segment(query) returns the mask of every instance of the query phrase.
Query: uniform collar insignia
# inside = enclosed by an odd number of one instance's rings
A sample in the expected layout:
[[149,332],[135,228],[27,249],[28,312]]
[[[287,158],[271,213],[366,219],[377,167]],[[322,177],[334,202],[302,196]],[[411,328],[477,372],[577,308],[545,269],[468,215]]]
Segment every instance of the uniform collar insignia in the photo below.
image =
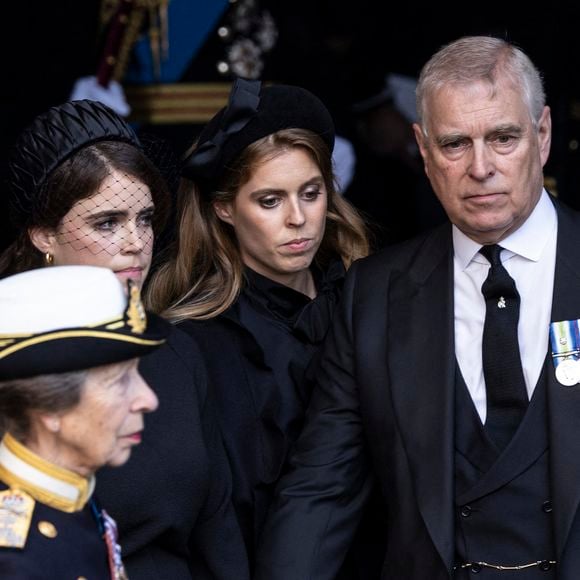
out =
[[7,432],[0,444],[0,479],[7,485],[24,491],[37,501],[64,512],[70,513],[82,510],[93,493],[95,485],[94,476],[88,479],[68,470],[51,463],[40,457],[21,444]]

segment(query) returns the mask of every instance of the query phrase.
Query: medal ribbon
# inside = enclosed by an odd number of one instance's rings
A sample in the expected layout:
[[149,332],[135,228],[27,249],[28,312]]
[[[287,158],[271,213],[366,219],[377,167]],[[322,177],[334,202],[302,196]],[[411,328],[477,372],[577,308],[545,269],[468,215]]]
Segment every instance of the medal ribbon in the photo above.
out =
[[109,563],[111,574],[113,580],[127,580],[126,574],[121,557],[121,548],[117,541],[118,535],[116,523],[107,513],[105,510],[101,510],[102,520],[104,528],[104,537],[108,552],[109,558]]
[[579,354],[580,334],[578,324],[579,320],[570,320],[566,321],[561,321],[550,323],[550,337],[552,356],[555,369],[562,362],[567,359],[578,360]]
[[118,535],[116,523],[107,512],[99,507],[94,500],[91,500],[90,506],[94,516],[98,524],[100,532],[105,542],[108,556],[109,566],[111,574],[111,580],[128,580],[127,575],[121,557],[121,546],[117,543]]

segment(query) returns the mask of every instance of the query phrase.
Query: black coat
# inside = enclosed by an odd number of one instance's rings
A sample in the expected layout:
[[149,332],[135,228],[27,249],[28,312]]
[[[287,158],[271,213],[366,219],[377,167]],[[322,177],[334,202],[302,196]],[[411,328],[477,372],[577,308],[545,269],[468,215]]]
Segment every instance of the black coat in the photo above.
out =
[[[333,580],[364,505],[368,473],[375,473],[387,505],[388,527],[383,578],[391,580],[445,580],[453,577],[454,553],[454,396],[455,378],[452,227],[446,225],[425,236],[355,263],[347,276],[342,300],[326,344],[308,418],[292,459],[295,469],[281,482],[279,498],[265,528],[259,554],[258,580]],[[575,460],[580,450],[580,386],[564,387],[557,382],[552,368],[547,382],[548,434],[550,449],[550,483],[553,507],[552,516],[558,575],[561,580],[576,580],[580,566],[580,461]],[[558,239],[551,321],[580,319],[580,215],[558,204]]]
[[101,503],[117,522],[125,566],[130,580],[188,580],[194,579],[236,580],[248,577],[245,551],[231,502],[231,477],[211,405],[208,400],[205,369],[196,344],[189,336],[174,327],[166,344],[141,360],[140,372],[159,397],[159,407],[155,412],[146,416],[142,443],[134,449],[128,462],[123,467],[99,470],[96,493]]
[[217,411],[234,480],[233,499],[251,560],[272,498],[274,487],[283,471],[290,448],[300,432],[306,407],[310,399],[312,384],[309,375],[322,340],[327,332],[334,307],[338,299],[344,275],[344,267],[337,260],[324,275],[317,277],[318,296],[312,300],[300,293],[249,270],[246,274],[246,285],[238,300],[226,313],[211,320],[182,322],[180,327],[196,338],[205,359],[215,396]]

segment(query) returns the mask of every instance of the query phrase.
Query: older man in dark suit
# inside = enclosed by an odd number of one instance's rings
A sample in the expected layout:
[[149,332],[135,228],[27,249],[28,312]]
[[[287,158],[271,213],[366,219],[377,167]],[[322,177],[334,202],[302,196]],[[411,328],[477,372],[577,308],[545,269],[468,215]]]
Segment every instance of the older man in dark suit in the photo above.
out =
[[578,323],[580,316],[580,216],[556,201],[543,187],[543,169],[550,151],[551,121],[539,72],[523,52],[505,41],[489,37],[464,37],[440,49],[423,68],[417,91],[419,122],[414,128],[428,178],[452,223],[359,262],[349,272],[341,308],[326,345],[307,424],[293,455],[293,469],[284,479],[262,540],[258,580],[318,580],[334,578],[374,479],[385,499],[388,530],[382,579],[431,580],[468,577],[480,571],[485,578],[564,579],[580,578],[580,373]]

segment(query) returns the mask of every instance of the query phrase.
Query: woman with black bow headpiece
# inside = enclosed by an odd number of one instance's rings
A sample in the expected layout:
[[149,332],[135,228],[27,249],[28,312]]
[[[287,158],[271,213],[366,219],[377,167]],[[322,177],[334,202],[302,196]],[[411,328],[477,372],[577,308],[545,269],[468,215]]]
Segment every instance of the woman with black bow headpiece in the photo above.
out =
[[238,79],[233,86],[228,105],[207,124],[185,161],[182,172],[180,223],[174,251],[158,270],[149,287],[150,305],[200,341],[217,401],[218,414],[234,478],[234,502],[251,560],[275,487],[284,467],[292,444],[299,433],[310,396],[314,363],[340,294],[345,268],[368,252],[367,234],[361,217],[335,190],[331,157],[334,141],[334,126],[328,110],[316,96],[299,87],[281,85],[261,86],[261,82]]

